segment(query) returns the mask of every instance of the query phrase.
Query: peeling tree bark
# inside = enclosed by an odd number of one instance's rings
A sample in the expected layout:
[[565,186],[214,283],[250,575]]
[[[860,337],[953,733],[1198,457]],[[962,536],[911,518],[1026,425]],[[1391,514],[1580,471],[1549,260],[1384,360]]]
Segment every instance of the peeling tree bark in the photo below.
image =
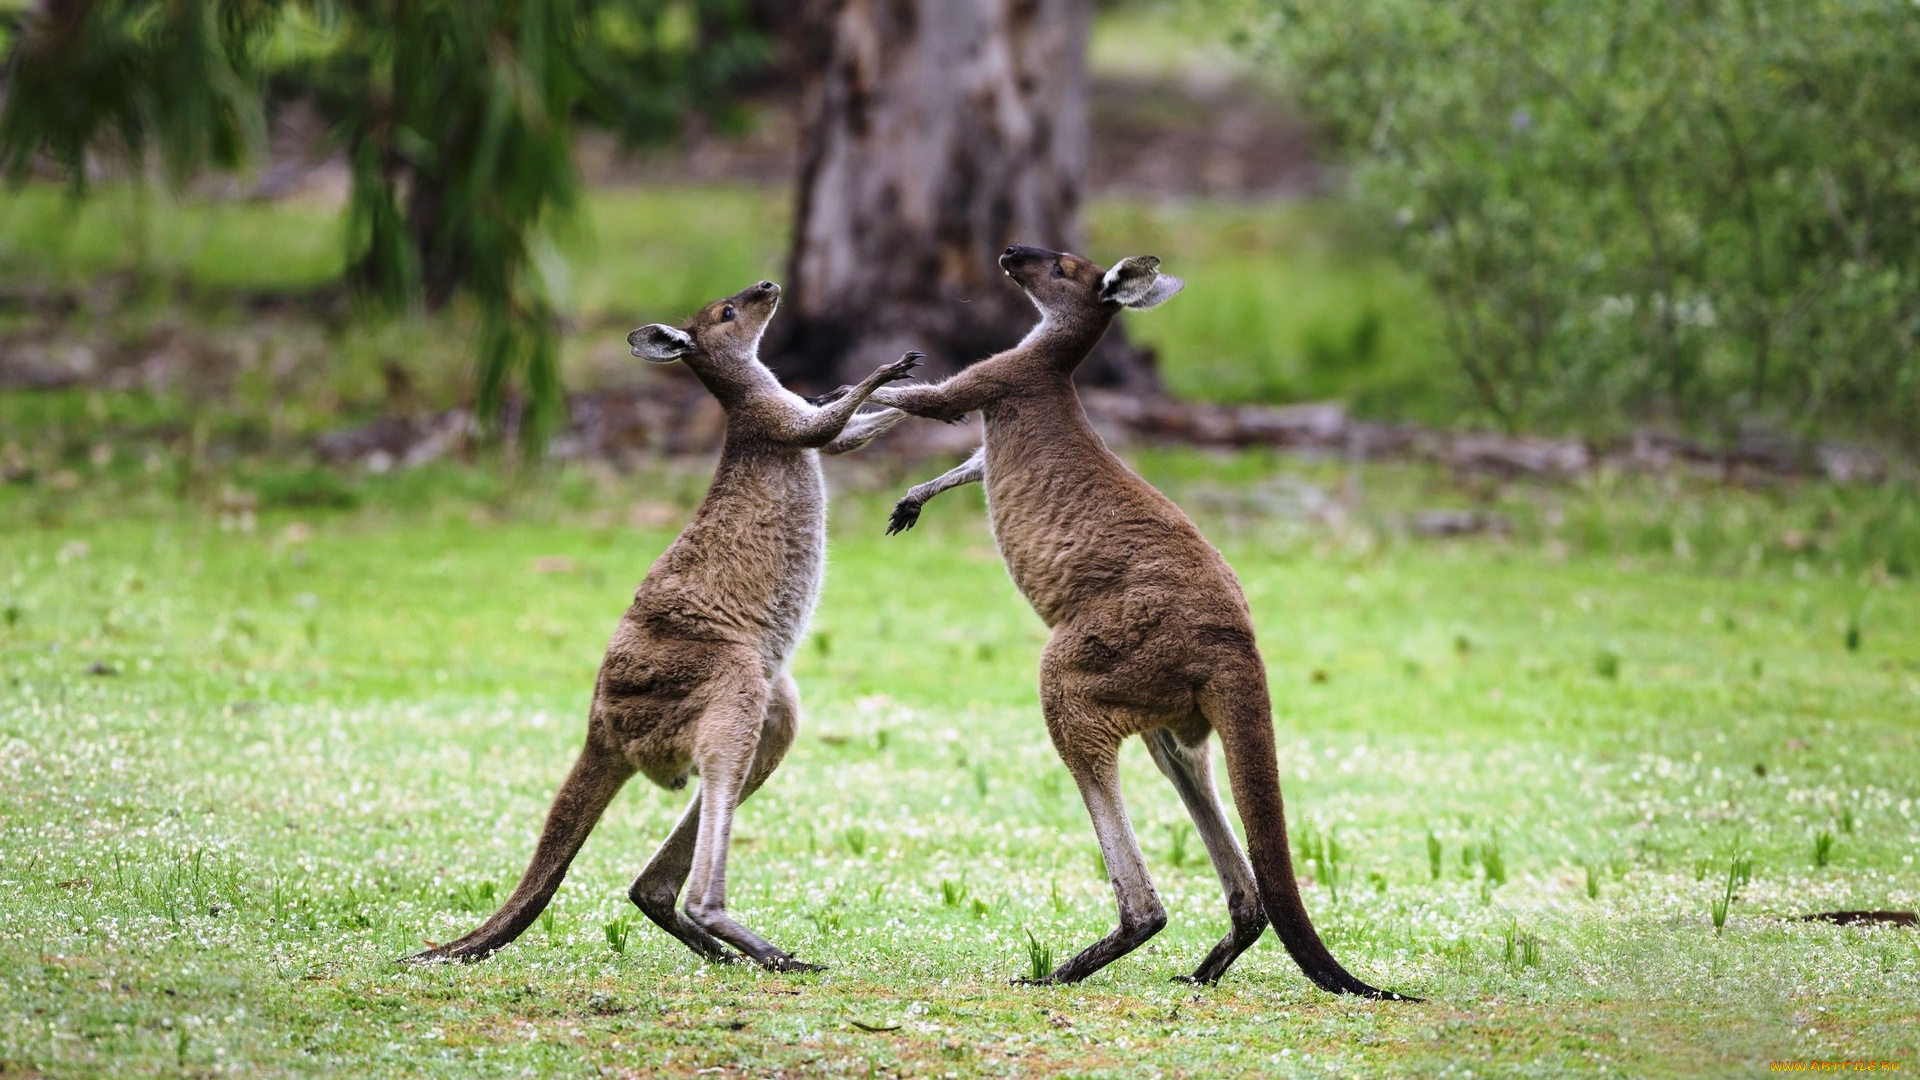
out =
[[[808,0],[795,41],[804,79],[802,154],[787,306],[770,352],[783,376],[818,388],[853,381],[912,347],[929,354],[928,375],[943,375],[1017,342],[1037,318],[1031,303],[1003,277],[994,259],[1010,243],[1080,251],[1078,220],[1088,147],[1084,58],[1091,12],[1088,0]],[[1082,384],[1158,389],[1151,351],[1129,347],[1118,325],[1081,371]]]

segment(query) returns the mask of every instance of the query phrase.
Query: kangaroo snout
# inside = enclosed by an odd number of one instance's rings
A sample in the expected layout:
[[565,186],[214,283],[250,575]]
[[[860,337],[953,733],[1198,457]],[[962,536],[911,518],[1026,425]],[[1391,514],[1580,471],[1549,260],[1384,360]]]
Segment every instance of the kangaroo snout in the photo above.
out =
[[774,297],[778,296],[781,290],[779,285],[769,280],[762,280],[755,285],[754,289],[760,293],[767,294]]
[[1022,245],[1012,245],[1005,248],[998,261],[1000,266],[1010,273],[1018,265],[1046,258],[1056,254],[1038,248]]

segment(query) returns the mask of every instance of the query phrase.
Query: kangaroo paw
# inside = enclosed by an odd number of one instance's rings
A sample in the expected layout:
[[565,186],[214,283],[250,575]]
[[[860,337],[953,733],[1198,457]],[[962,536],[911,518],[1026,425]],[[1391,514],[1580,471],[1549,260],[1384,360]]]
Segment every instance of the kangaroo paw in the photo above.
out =
[[894,506],[886,531],[887,535],[894,535],[911,529],[917,523],[923,504],[909,498],[903,498]]

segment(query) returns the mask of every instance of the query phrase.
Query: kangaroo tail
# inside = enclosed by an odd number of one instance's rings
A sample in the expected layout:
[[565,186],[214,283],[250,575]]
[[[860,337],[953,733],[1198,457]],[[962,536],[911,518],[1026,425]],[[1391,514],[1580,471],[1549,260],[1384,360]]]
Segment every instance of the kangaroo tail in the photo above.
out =
[[1416,1001],[1420,999],[1376,988],[1349,973],[1324,945],[1305,908],[1292,867],[1278,771],[1269,700],[1263,677],[1208,687],[1201,697],[1202,710],[1221,736],[1231,789],[1246,833],[1250,859],[1264,910],[1288,952],[1309,979],[1327,991],[1385,1000]]
[[515,940],[538,918],[565,877],[570,864],[609,805],[634,770],[618,752],[597,746],[592,736],[560,788],[551,807],[529,867],[502,907],[472,932],[456,941],[404,959],[413,962],[469,961],[483,959]]

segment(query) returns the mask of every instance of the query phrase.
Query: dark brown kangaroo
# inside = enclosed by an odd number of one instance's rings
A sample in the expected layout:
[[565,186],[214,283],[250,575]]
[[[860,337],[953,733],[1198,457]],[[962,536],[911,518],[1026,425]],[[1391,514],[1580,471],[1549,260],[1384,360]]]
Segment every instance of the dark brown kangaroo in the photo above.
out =
[[[676,791],[697,773],[700,786],[680,821],[634,882],[630,898],[650,919],[703,957],[731,961],[737,951],[769,969],[814,970],[742,926],[725,911],[726,860],[735,808],[765,782],[789,748],[799,725],[799,692],[786,666],[811,617],[824,570],[827,503],[817,450],[836,454],[855,449],[904,418],[893,410],[854,416],[873,389],[908,375],[920,356],[916,352],[883,367],[829,405],[817,408],[786,390],[757,358],[759,340],[778,303],[779,287],[765,282],[711,304],[680,329],[655,323],[628,336],[633,354],[659,363],[682,359],[723,405],[728,422],[716,477],[692,520],[649,570],[615,633],[598,676],[584,749],[554,800],[528,870],[500,910],[469,935],[409,958],[418,961],[482,959],[516,939],[546,907],[580,848],[620,788],[635,772]],[[690,884],[684,912],[675,907],[683,884]]]
[[[1128,258],[1107,272],[1082,257],[1027,247],[1009,247],[999,263],[1037,305],[1043,319],[1020,344],[938,384],[882,387],[872,399],[918,416],[949,420],[979,409],[985,416],[985,445],[963,466],[910,492],[897,506],[888,532],[911,528],[925,500],[951,487],[984,479],[995,537],[1013,580],[1053,632],[1040,661],[1040,695],[1049,734],[1076,781],[1092,819],[1119,907],[1119,928],[1058,967],[1047,981],[1075,983],[1143,944],[1167,922],[1121,798],[1116,753],[1126,736],[1142,734],[1158,767],[1172,781],[1201,836],[1226,894],[1233,926],[1189,978],[1214,983],[1262,933],[1269,919],[1302,972],[1326,991],[1416,1001],[1369,985],[1346,971],[1324,946],[1303,905],[1290,860],[1266,678],[1247,603],[1231,568],[1182,512],[1111,453],[1084,416],[1071,376],[1122,307],[1154,307],[1180,290],[1180,279],[1159,275],[1154,257]],[[1251,867],[1228,823],[1212,778],[1207,738],[1217,729],[1250,850]]]

